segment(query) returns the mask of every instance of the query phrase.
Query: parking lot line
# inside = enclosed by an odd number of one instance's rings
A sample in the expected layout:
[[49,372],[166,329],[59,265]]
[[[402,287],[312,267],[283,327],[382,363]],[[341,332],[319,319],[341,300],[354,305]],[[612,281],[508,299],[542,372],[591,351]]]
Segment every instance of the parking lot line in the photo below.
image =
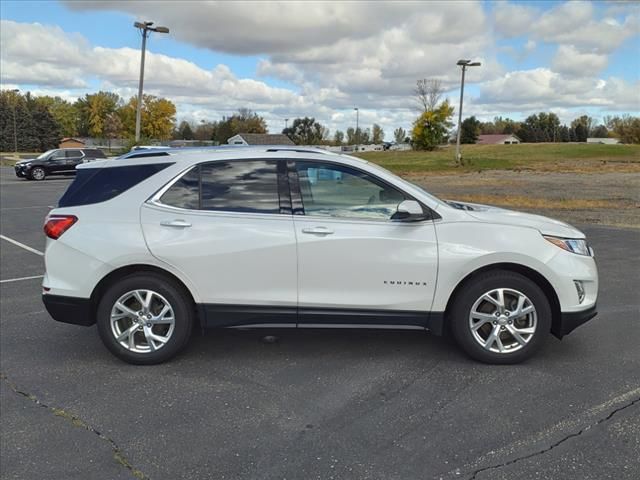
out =
[[43,278],[45,276],[41,275],[36,275],[38,276],[32,276],[16,278],[10,279],[0,280],[0,283],[6,283],[20,281],[35,279]]
[[45,254],[44,253],[40,251],[28,246],[10,238],[0,234],[0,238],[13,244],[38,255],[42,256]]

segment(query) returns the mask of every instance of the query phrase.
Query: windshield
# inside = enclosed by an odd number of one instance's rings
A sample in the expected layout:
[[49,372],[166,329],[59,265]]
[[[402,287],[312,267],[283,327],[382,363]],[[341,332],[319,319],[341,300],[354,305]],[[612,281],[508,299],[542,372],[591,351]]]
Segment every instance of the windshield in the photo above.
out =
[[56,150],[58,149],[51,149],[53,150],[49,150],[41,154],[37,157],[35,158],[39,159],[43,159]]

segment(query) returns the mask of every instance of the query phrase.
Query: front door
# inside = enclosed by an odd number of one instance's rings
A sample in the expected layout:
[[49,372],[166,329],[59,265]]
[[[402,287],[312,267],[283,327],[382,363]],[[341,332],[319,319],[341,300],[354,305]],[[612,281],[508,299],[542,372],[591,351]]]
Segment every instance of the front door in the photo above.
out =
[[57,150],[50,155],[46,162],[46,168],[49,173],[57,173],[67,170],[67,163],[66,155],[64,150]]
[[184,274],[196,288],[209,326],[225,326],[269,323],[295,325],[297,310],[297,282],[296,243],[286,173],[286,163],[274,160],[236,160],[205,163],[194,167],[158,197],[143,205],[141,217],[145,238],[152,254]]
[[380,324],[425,327],[436,286],[438,251],[433,221],[404,222],[391,219],[400,202],[411,197],[386,183],[360,170],[324,161],[296,161],[290,168],[295,226],[298,244],[299,326],[338,324]]

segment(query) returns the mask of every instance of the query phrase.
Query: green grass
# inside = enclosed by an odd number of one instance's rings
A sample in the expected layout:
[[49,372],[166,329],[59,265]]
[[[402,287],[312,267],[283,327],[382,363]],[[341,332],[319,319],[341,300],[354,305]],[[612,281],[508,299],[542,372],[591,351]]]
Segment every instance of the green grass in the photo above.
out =
[[443,172],[491,170],[518,170],[527,169],[549,171],[600,171],[604,168],[618,170],[640,171],[640,145],[559,144],[521,144],[517,145],[462,145],[462,151],[465,167],[455,167],[455,146],[449,146],[432,152],[412,151],[399,152],[393,151],[359,153],[358,157],[378,164],[396,173],[405,174],[416,174],[441,171]]

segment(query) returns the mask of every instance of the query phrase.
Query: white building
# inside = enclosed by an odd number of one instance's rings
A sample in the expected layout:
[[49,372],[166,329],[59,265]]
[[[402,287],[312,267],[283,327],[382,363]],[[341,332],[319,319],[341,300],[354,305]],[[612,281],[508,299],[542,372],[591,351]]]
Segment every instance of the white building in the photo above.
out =
[[616,138],[603,137],[597,138],[598,137],[593,137],[591,138],[587,138],[587,143],[596,144],[603,144],[612,145],[619,144],[620,140]]

